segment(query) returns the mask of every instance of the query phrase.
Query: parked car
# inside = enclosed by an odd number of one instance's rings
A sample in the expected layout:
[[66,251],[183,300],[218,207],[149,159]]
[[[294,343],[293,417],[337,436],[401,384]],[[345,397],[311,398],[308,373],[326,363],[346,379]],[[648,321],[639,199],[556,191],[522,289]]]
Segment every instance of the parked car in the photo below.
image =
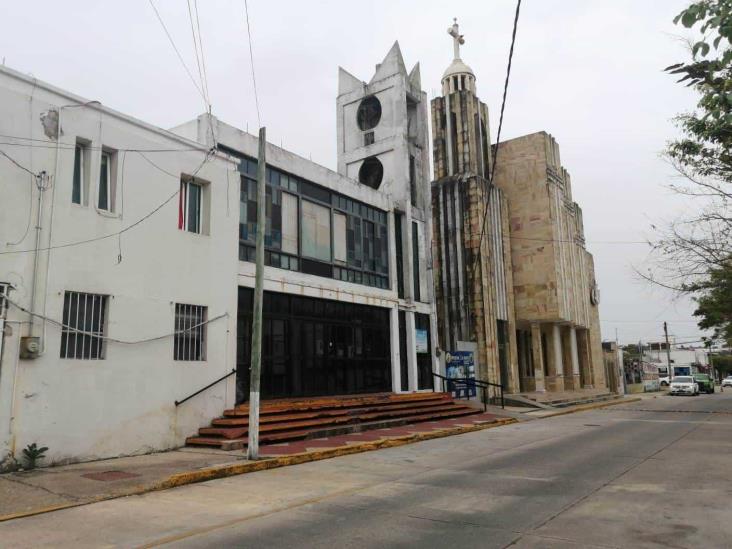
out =
[[699,394],[699,386],[696,382],[693,376],[677,376],[671,380],[670,387],[670,395],[677,395],[686,394],[695,396]]
[[715,392],[714,381],[708,374],[697,373],[692,376],[699,387],[699,391],[709,394]]
[[670,378],[668,375],[664,375],[664,376],[659,377],[660,386],[665,387],[669,386],[670,382]]
[[726,377],[722,380],[721,385],[723,387],[732,387],[732,375]]

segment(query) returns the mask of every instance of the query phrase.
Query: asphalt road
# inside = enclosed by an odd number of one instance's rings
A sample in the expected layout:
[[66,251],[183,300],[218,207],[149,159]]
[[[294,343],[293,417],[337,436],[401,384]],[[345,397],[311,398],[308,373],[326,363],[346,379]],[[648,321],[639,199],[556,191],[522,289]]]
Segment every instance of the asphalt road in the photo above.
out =
[[59,547],[135,546],[296,548],[301,547],[542,547],[732,547],[732,390],[720,394],[685,397],[661,396],[636,403],[534,421],[417,444],[203,483],[161,492],[114,500],[0,524],[0,547],[54,546]]

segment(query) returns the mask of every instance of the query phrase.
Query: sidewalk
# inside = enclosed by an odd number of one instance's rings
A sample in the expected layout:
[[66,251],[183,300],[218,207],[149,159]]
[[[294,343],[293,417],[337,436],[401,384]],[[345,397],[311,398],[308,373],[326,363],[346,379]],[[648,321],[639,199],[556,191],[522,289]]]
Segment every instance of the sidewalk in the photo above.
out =
[[427,422],[318,439],[291,442],[264,446],[260,448],[261,461],[247,461],[245,452],[198,448],[187,448],[147,455],[111,459],[0,475],[0,522],[17,518],[124,496],[135,495],[211,479],[383,448],[489,428],[517,421],[509,417],[500,417],[494,413],[483,413],[472,416],[432,422]]

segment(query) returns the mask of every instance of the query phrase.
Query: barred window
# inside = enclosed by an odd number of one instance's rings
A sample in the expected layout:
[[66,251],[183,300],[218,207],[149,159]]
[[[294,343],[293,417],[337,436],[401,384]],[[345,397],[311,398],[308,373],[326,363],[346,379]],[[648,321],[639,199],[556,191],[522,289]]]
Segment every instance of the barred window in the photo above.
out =
[[206,361],[206,333],[207,307],[203,306],[176,303],[175,308],[174,360],[187,361]]
[[104,338],[105,334],[108,296],[104,295],[66,291],[64,297],[60,357],[64,359],[76,359],[99,360],[106,358],[106,344]]

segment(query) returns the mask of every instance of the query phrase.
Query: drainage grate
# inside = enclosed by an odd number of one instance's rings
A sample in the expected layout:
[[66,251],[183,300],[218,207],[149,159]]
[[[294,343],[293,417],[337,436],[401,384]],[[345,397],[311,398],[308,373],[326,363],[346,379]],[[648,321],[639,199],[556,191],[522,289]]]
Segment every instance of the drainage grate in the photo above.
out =
[[128,479],[142,476],[138,474],[121,471],[112,471],[107,471],[95,473],[88,473],[80,476],[93,480],[108,482],[106,481],[112,481]]
[[584,426],[591,427],[601,427],[601,425],[597,424],[584,424]]

